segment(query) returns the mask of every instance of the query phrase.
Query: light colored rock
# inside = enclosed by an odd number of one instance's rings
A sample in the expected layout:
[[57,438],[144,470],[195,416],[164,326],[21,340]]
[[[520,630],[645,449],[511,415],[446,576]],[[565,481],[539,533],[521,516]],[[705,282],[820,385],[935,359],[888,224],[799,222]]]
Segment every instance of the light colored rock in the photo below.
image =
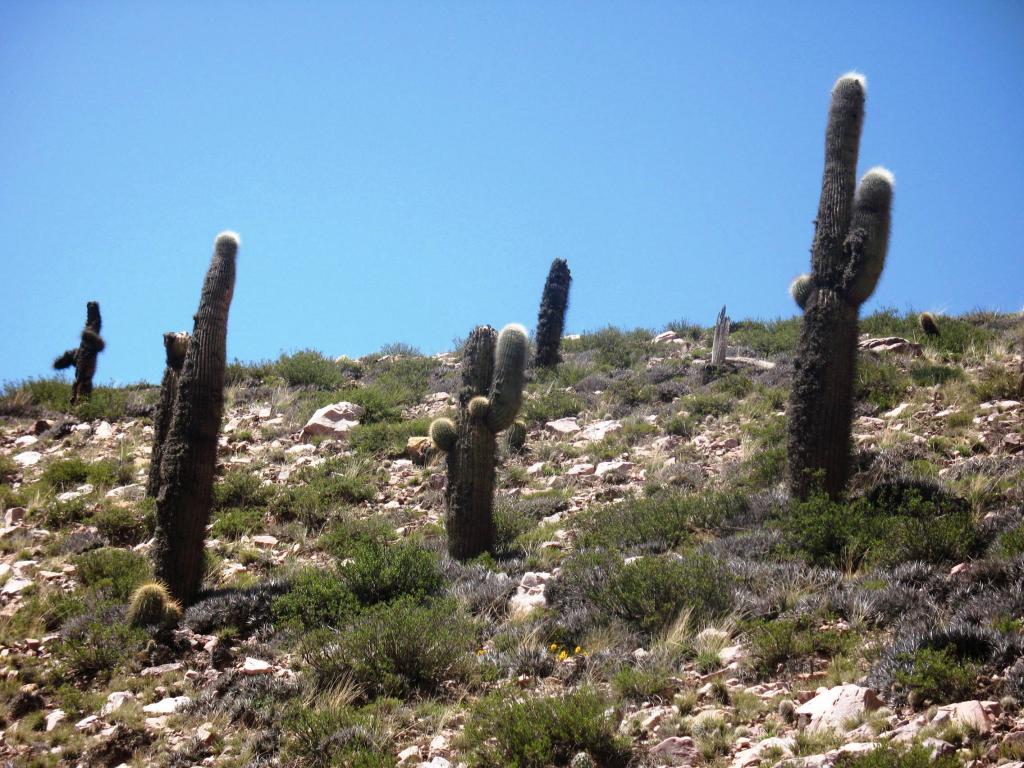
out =
[[91,435],[93,430],[92,426],[88,423],[81,423],[71,427],[72,431],[86,436]]
[[39,439],[34,435],[25,435],[18,438],[14,441],[14,446],[17,448],[27,448],[39,442]]
[[606,420],[592,423],[586,426],[582,431],[580,437],[587,440],[592,441],[602,440],[605,436],[621,430],[622,426],[621,422],[613,420]]
[[509,613],[514,618],[524,618],[536,611],[545,607],[547,603],[546,598],[543,592],[538,593],[522,592],[511,597],[509,601]]
[[886,418],[897,418],[903,414],[910,407],[910,403],[902,403],[882,415]]
[[405,454],[414,462],[418,464],[424,463],[429,452],[432,446],[431,439],[425,436],[415,436],[408,438],[405,449]]
[[66,713],[61,709],[56,709],[48,714],[45,718],[45,731],[49,732],[53,730],[62,722],[66,719]]
[[408,765],[412,763],[412,761],[417,760],[421,757],[420,750],[418,746],[413,745],[402,750],[398,753],[397,762],[399,766]]
[[33,466],[39,462],[42,458],[42,454],[36,451],[25,451],[15,455],[14,458],[15,463],[22,467],[26,467]]
[[106,716],[115,712],[119,709],[126,703],[130,701],[135,701],[136,697],[134,693],[130,691],[117,691],[109,694],[105,703],[101,710],[101,715]]
[[683,737],[673,736],[662,741],[650,750],[651,755],[661,760],[666,760],[672,765],[694,765],[698,762],[699,752],[696,744],[692,738],[688,736]]
[[841,732],[846,731],[846,723],[858,719],[867,711],[871,711],[881,706],[882,702],[873,690],[852,684],[847,684],[825,690],[797,708],[796,713],[798,725],[811,731],[826,729],[831,729]]
[[111,424],[106,421],[101,421],[99,425],[94,429],[93,436],[98,439],[108,439],[113,437],[115,433],[114,429]]
[[144,706],[143,710],[146,714],[153,715],[167,715],[176,713],[191,702],[190,696],[177,696],[175,697],[168,697],[154,703]]
[[93,729],[99,722],[99,717],[95,715],[89,715],[77,722],[75,725],[76,730],[83,731],[87,731]]
[[771,752],[780,751],[783,758],[792,757],[795,744],[794,738],[788,737],[771,737],[758,742],[750,747],[736,753],[731,764],[731,768],[751,768],[760,764],[763,754]]
[[442,756],[434,756],[428,761],[420,762],[417,766],[417,768],[451,768],[452,764],[449,760]]
[[272,665],[266,661],[252,657],[247,657],[244,661],[241,671],[244,675],[253,676],[272,673],[273,669]]
[[897,354],[905,354],[917,357],[923,355],[923,349],[921,345],[899,337],[886,337],[884,338],[862,338],[859,342],[859,349],[878,353],[887,352]]
[[106,494],[106,498],[117,499],[121,499],[131,501],[139,501],[145,497],[145,486],[138,484],[132,484],[111,489]]
[[327,435],[337,438],[347,438],[352,429],[357,425],[364,412],[362,406],[345,401],[336,403],[325,406],[316,411],[302,429],[302,435],[306,438],[316,435]]
[[0,593],[7,596],[15,595],[32,585],[32,581],[24,578],[10,578],[4,585]]
[[654,343],[667,343],[672,342],[678,339],[678,334],[671,330],[667,330],[654,336],[651,340]]
[[595,465],[588,463],[582,463],[571,466],[565,473],[566,476],[585,476],[594,474],[595,470]]
[[617,479],[623,479],[627,477],[629,472],[635,465],[631,462],[620,460],[614,460],[612,461],[601,462],[596,466],[594,474],[598,477],[610,480]]
[[546,430],[558,435],[564,435],[579,432],[581,428],[578,424],[575,418],[567,417],[548,422],[544,425]]
[[935,725],[941,725],[949,723],[970,727],[984,736],[992,731],[993,723],[999,712],[1000,708],[998,702],[990,701],[971,700],[940,706],[930,724]]
[[20,524],[24,520],[27,510],[23,507],[13,507],[6,510],[4,514],[4,526],[11,526]]
[[260,534],[252,537],[253,543],[259,545],[257,546],[272,548],[278,544],[278,539],[272,535],[266,534]]
[[213,742],[216,737],[216,731],[212,722],[205,722],[195,731],[195,738],[201,743],[208,746]]

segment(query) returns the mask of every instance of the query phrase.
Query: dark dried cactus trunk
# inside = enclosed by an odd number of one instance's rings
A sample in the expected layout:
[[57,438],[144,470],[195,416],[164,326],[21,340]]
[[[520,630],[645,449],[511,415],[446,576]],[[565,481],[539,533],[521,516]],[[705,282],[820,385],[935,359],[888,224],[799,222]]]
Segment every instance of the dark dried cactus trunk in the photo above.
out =
[[183,605],[190,605],[199,593],[203,577],[205,530],[210,518],[218,437],[223,410],[227,322],[234,284],[238,238],[225,232],[217,238],[213,257],[204,284],[191,338],[181,371],[169,429],[163,447],[160,471],[160,487],[157,497],[157,529],[154,549],[155,575]]
[[475,328],[466,342],[463,356],[462,385],[459,396],[456,442],[447,457],[448,481],[446,492],[446,526],[449,552],[452,557],[461,560],[469,559],[490,550],[493,544],[493,496],[495,477],[496,436],[488,427],[484,419],[470,416],[469,405],[474,398],[486,396],[493,376],[496,333],[489,325]]
[[566,261],[562,259],[556,259],[552,262],[544,288],[539,313],[536,334],[536,349],[534,362],[536,366],[550,368],[556,366],[560,359],[559,352],[561,339],[563,334],[571,281],[571,274]]
[[55,360],[53,365],[55,369],[60,370],[74,366],[76,371],[70,401],[73,406],[82,398],[90,396],[93,390],[93,380],[96,371],[98,354],[105,348],[105,343],[100,335],[102,321],[98,302],[87,302],[87,317],[78,348],[68,350]]
[[178,382],[190,338],[187,333],[164,333],[166,365],[161,384],[160,398],[154,417],[154,435],[147,487],[147,495],[154,498],[158,495],[160,484],[161,461],[165,442],[169,431],[178,389]]
[[856,169],[866,90],[862,78],[854,75],[841,77],[833,89],[826,136],[825,167],[812,253],[812,272],[802,294],[807,298],[794,367],[794,378],[789,407],[789,453],[791,493],[801,500],[821,490],[834,499],[842,496],[849,477],[854,382],[857,357],[859,306],[871,295],[880,277],[887,249],[893,177],[883,169],[872,169],[856,186]]

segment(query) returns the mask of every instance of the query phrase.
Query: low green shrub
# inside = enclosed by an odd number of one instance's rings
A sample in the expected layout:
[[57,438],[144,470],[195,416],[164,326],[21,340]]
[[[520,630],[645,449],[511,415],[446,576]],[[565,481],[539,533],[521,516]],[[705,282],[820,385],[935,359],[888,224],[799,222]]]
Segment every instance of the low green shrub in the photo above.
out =
[[306,642],[303,655],[317,684],[324,688],[343,680],[349,680],[359,685],[367,696],[407,696],[415,694],[436,694],[446,680],[464,679],[469,675],[474,662],[472,654],[477,644],[475,624],[462,613],[455,599],[446,599],[420,605],[413,597],[406,596],[389,603],[382,603],[366,610],[344,629],[333,635],[319,635]]
[[911,382],[909,377],[901,371],[897,365],[885,359],[867,353],[861,355],[856,371],[855,396],[858,401],[869,402],[881,410],[889,410],[901,403],[906,396]]
[[969,699],[975,695],[980,666],[968,660],[961,659],[948,648],[938,649],[925,647],[897,659],[909,665],[909,669],[898,669],[895,673],[896,682],[911,695],[911,700],[919,705],[925,702],[939,703]]
[[623,566],[612,575],[603,593],[597,599],[607,612],[648,636],[654,636],[669,626],[684,609],[690,611],[692,620],[699,624],[724,616],[732,606],[732,578],[722,563],[705,555],[689,554],[682,557],[641,557]]
[[444,583],[437,555],[411,542],[391,544],[373,541],[356,545],[351,561],[343,566],[341,574],[349,588],[363,606],[369,606],[394,600],[401,597],[409,597],[419,600],[439,593]]
[[648,701],[657,697],[670,700],[674,692],[674,685],[671,681],[672,674],[670,670],[664,669],[640,669],[630,666],[626,666],[619,670],[612,679],[612,688],[620,699],[638,702]]
[[760,673],[766,677],[774,674],[778,666],[804,661],[808,669],[814,668],[810,659],[822,657],[831,658],[845,651],[852,642],[851,638],[833,630],[819,630],[818,623],[807,616],[796,618],[757,619],[747,622],[744,627],[747,635],[752,656]]
[[330,554],[340,561],[353,557],[360,546],[368,544],[385,544],[395,537],[395,530],[388,522],[378,517],[363,519],[346,516],[341,516],[332,521],[328,528],[318,539],[317,543],[320,549]]
[[283,721],[284,741],[282,751],[285,758],[311,768],[393,768],[396,762],[390,737],[384,729],[381,718],[374,717],[373,713],[348,706],[327,704],[312,709],[299,702],[293,702],[286,712]]
[[577,339],[567,339],[562,342],[563,353],[573,353],[593,351],[596,364],[599,368],[606,370],[618,370],[629,369],[650,357],[653,347],[651,340],[653,333],[646,329],[639,329],[624,331],[610,326],[601,330],[584,334]]
[[130,484],[134,480],[135,472],[134,464],[130,461],[125,461],[105,459],[89,464],[87,475],[87,482],[99,488],[108,488]]
[[234,470],[225,475],[214,487],[214,509],[222,509],[244,507],[257,507],[266,506],[273,494],[273,488],[264,485],[258,476],[247,470]]
[[51,462],[44,470],[39,480],[58,493],[70,491],[85,483],[89,477],[90,465],[78,457]]
[[585,407],[583,399],[576,394],[548,385],[535,395],[524,398],[521,414],[521,418],[528,423],[544,423],[566,417],[577,417]]
[[359,611],[359,602],[345,581],[334,572],[313,568],[307,568],[300,571],[293,580],[288,591],[272,600],[272,612],[276,624],[296,630],[310,631],[327,627],[340,628]]
[[756,353],[763,355],[772,355],[795,351],[799,337],[801,317],[766,321],[744,320],[732,324],[729,341],[731,346],[749,347]]
[[149,562],[143,555],[129,550],[110,547],[105,547],[87,552],[75,558],[76,574],[83,585],[97,591],[101,590],[118,602],[126,602],[138,585],[151,578],[151,571]]
[[350,436],[350,445],[356,452],[366,455],[383,455],[394,458],[404,455],[407,442],[410,437],[428,435],[430,419],[416,419],[407,421],[361,424],[353,429]]
[[339,367],[316,350],[308,349],[289,354],[282,354],[274,365],[274,372],[291,386],[306,386],[324,390],[337,389],[345,383],[345,379]]
[[493,692],[476,703],[472,708],[462,736],[465,752],[473,768],[546,768],[553,765],[567,765],[578,752],[587,752],[596,764],[607,768],[623,768],[631,758],[629,742],[617,733],[617,723],[606,715],[607,703],[592,689],[582,689],[560,697],[537,697],[506,689]]
[[878,487],[862,497],[846,502],[833,502],[822,496],[791,504],[782,525],[793,545],[813,564],[841,567],[849,563],[889,566],[913,560],[937,563],[960,561],[978,552],[980,541],[969,507],[963,500],[923,486],[897,483]]
[[147,498],[131,506],[103,506],[93,515],[92,522],[100,534],[112,544],[119,546],[134,546],[152,537],[155,527],[155,499]]
[[836,761],[836,768],[957,768],[963,764],[956,755],[934,755],[931,747],[921,744],[917,744],[903,748],[882,742],[870,751],[858,754],[841,754]]
[[688,493],[673,489],[656,489],[642,496],[629,498],[621,502],[600,507],[583,515],[577,525],[578,544],[582,548],[602,547],[630,552],[637,551],[661,552],[673,549],[691,540],[693,533],[701,529],[714,528],[730,517],[741,513],[747,506],[746,497],[733,493]]
[[909,371],[911,379],[916,386],[932,386],[945,384],[949,382],[962,380],[964,376],[963,369],[945,365],[915,361],[910,367]]
[[212,537],[234,540],[253,533],[261,528],[263,524],[263,510],[250,507],[231,507],[233,508],[220,509],[214,513],[211,531]]
[[59,669],[70,676],[89,678],[98,677],[109,678],[127,661],[142,648],[148,637],[144,630],[130,626],[119,607],[107,604],[96,607],[79,616],[70,619],[65,625],[58,640],[51,649],[59,662]]
[[356,459],[343,458],[329,460],[317,467],[303,470],[297,479],[302,485],[289,485],[280,489],[268,506],[272,514],[285,521],[298,519],[308,527],[318,527],[323,525],[334,511],[342,507],[371,499],[377,494],[378,480],[371,462]]
[[680,403],[680,408],[699,421],[709,416],[716,417],[724,416],[732,411],[735,404],[734,398],[727,394],[720,392],[701,392],[685,396]]
[[970,384],[971,391],[978,402],[994,401],[1019,398],[1020,372],[1012,372],[1001,365],[991,364],[980,371],[975,381]]

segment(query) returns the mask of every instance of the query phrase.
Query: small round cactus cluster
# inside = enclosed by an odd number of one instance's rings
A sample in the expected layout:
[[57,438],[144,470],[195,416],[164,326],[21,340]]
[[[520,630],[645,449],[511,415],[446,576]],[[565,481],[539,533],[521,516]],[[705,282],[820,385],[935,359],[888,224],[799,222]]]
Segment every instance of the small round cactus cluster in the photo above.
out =
[[922,312],[918,317],[919,324],[923,332],[928,336],[933,337],[937,337],[941,335],[939,326],[935,316],[930,312]]
[[156,582],[151,582],[138,587],[131,598],[127,616],[129,623],[133,626],[140,627],[175,624],[180,618],[182,610],[180,604],[172,598],[168,590],[163,584]]

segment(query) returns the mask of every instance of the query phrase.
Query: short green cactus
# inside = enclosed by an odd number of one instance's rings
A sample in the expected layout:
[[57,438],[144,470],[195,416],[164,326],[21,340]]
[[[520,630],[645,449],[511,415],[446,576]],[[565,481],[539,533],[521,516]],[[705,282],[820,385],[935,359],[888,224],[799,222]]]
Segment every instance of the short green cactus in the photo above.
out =
[[438,418],[431,423],[429,430],[429,436],[434,446],[439,450],[445,452],[450,451],[455,444],[457,436],[457,429],[453,420],[449,418]]
[[127,617],[131,626],[140,627],[158,625],[171,625],[176,623],[180,618],[182,611],[180,603],[173,599],[165,586],[157,581],[140,585],[131,596]]
[[932,337],[937,337],[941,335],[940,329],[934,315],[929,312],[922,312],[918,319],[920,327],[925,334]]
[[820,490],[836,500],[844,493],[850,470],[850,452],[860,305],[873,293],[883,269],[887,250],[894,179],[889,171],[873,167],[856,183],[856,168],[864,109],[866,86],[863,76],[853,73],[841,77],[833,87],[826,135],[825,168],[812,248],[811,290],[808,295],[796,354],[789,410],[789,436],[788,447],[791,494],[801,500]]
[[813,289],[813,283],[809,274],[802,274],[793,280],[789,287],[789,293],[801,310],[805,309]]
[[440,418],[432,423],[430,433],[433,444],[447,453],[446,523],[449,553],[456,559],[470,559],[492,549],[494,536],[493,503],[497,434],[513,425],[522,401],[527,349],[526,333],[522,326],[508,325],[498,334],[487,325],[474,329],[465,345],[457,422]]

